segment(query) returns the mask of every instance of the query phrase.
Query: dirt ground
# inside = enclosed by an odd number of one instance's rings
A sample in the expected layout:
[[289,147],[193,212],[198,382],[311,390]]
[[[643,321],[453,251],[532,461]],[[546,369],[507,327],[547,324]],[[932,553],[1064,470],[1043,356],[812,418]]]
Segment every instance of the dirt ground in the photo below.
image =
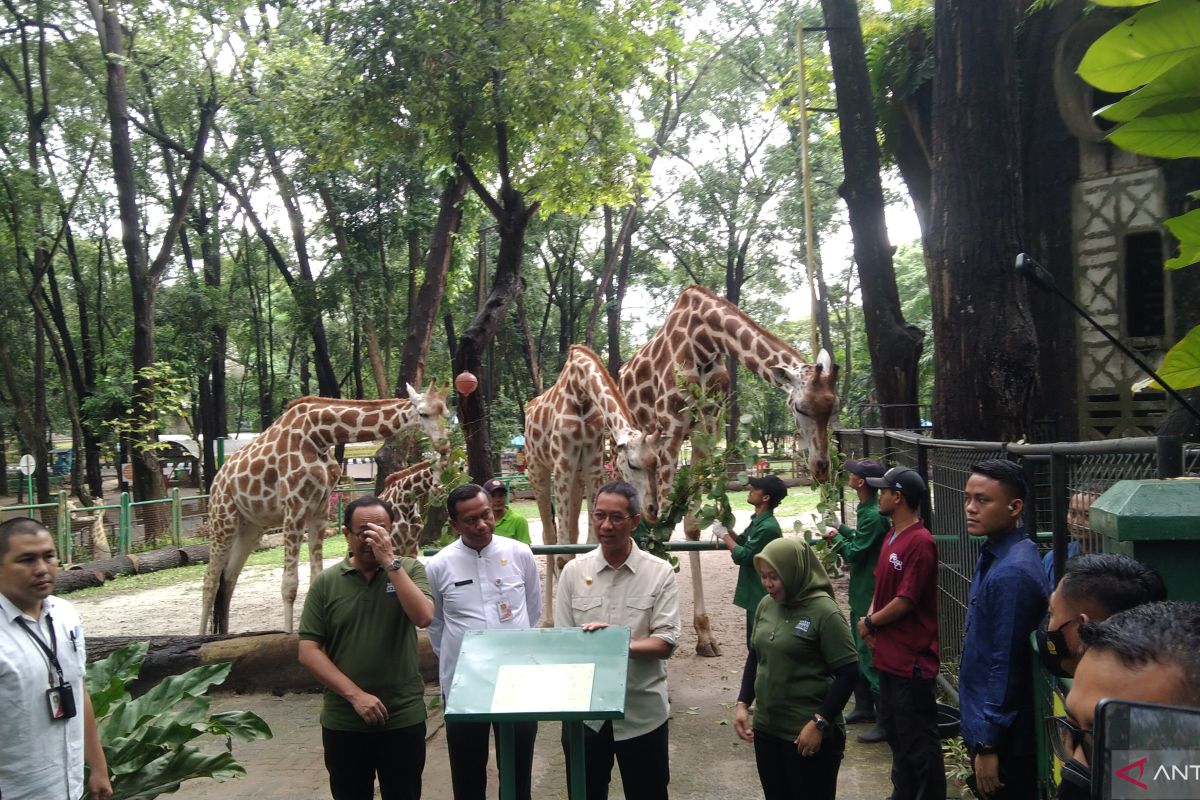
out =
[[[695,654],[696,638],[691,626],[692,596],[689,559],[682,557],[679,579],[684,636],[669,665],[672,713],[670,723],[672,795],[678,798],[760,798],[752,746],[739,741],[732,730],[732,712],[744,658],[744,612],[731,604],[737,568],[720,553],[703,553],[700,557],[706,599],[712,627],[724,651],[719,658],[702,658]],[[233,798],[295,799],[328,797],[326,775],[321,757],[318,694],[218,696],[214,710],[243,709],[257,712],[273,727],[274,740],[236,745],[234,753],[248,771],[248,777],[225,785],[203,779],[186,783],[176,796],[198,800]],[[88,636],[194,634],[199,620],[200,582],[83,599],[77,602]],[[238,583],[231,607],[231,632],[281,628],[280,568],[248,568]],[[890,792],[890,754],[886,745],[861,745],[853,740],[857,728],[852,726],[839,781],[839,796],[856,800],[883,800]],[[557,723],[542,723],[533,772],[534,798],[566,798],[565,769]],[[449,772],[440,712],[430,715],[424,795],[433,798],[451,798]],[[302,564],[297,619],[308,580],[306,566]],[[624,798],[615,768],[612,800]],[[540,542],[540,524],[531,519],[531,538]],[[739,530],[749,522],[749,510],[738,515]],[[834,582],[844,604],[845,578]],[[498,792],[493,764],[489,798]],[[791,520],[780,520],[786,532],[791,529]]]

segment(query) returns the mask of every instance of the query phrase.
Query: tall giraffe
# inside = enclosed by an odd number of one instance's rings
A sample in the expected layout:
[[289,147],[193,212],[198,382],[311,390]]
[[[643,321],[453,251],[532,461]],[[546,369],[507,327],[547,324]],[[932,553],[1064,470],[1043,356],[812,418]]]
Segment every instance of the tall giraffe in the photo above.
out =
[[[732,355],[763,380],[784,391],[795,419],[798,435],[807,452],[810,471],[817,480],[824,480],[829,471],[828,424],[837,407],[836,385],[837,369],[826,350],[821,351],[815,365],[809,365],[793,347],[761,327],[736,306],[705,288],[693,285],[684,291],[660,328],[619,371],[619,384],[641,430],[659,427],[663,437],[658,479],[659,508],[667,508],[681,447],[699,423],[686,413],[687,397],[678,385],[677,374],[715,393],[727,391],[729,378],[725,357]],[[689,555],[694,603],[694,625],[698,638],[696,650],[702,656],[720,655],[719,645],[713,637],[704,602],[699,555],[692,551]],[[685,534],[689,540],[699,540],[699,527],[690,513],[685,520]]]
[[210,561],[204,579],[200,633],[206,633],[211,619],[214,633],[227,633],[230,599],[245,562],[266,529],[283,526],[285,537],[284,572],[282,587],[285,630],[293,631],[293,608],[298,586],[298,564],[301,539],[308,535],[311,577],[322,569],[322,531],[327,514],[328,498],[341,472],[332,452],[334,445],[394,437],[403,430],[418,429],[431,439],[439,453],[449,449],[444,424],[446,413],[445,393],[431,383],[424,395],[407,386],[408,399],[350,400],[309,396],[293,401],[280,417],[250,443],[233,454],[215,476],[210,493],[209,514],[211,529]]
[[[583,345],[572,345],[561,373],[550,388],[527,404],[525,438],[526,472],[538,504],[545,545],[558,543],[560,529],[570,544],[579,541],[578,520],[584,496],[590,501],[603,483],[603,459],[606,429],[615,444],[615,465],[622,477],[637,489],[647,519],[652,522],[657,518],[659,495],[656,479],[661,470],[658,453],[660,434],[646,434],[639,429],[619,389],[595,353]],[[553,564],[547,564],[543,597],[543,626],[553,619]],[[594,525],[589,518],[589,541],[595,542]],[[551,476],[557,507],[551,501]]]
[[393,473],[386,478],[383,490],[379,494],[380,499],[387,501],[393,508],[395,519],[392,525],[391,536],[394,551],[399,556],[417,557],[419,553],[420,538],[423,522],[422,508],[426,507],[428,499],[441,485],[440,475],[445,466],[444,459],[424,461]]

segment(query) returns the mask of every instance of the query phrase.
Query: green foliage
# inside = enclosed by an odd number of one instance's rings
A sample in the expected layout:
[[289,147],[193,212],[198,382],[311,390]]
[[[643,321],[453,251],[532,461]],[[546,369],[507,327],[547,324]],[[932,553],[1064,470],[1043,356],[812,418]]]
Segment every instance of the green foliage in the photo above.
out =
[[155,388],[148,404],[151,413],[143,417],[133,413],[130,384],[106,375],[96,393],[83,402],[82,411],[95,433],[112,441],[127,437],[141,451],[160,451],[169,448],[169,443],[158,442],[159,420],[165,417],[185,415],[190,397],[190,380],[181,376],[175,366],[161,361],[140,370],[140,376]]
[[[135,700],[127,690],[138,675],[149,644],[135,642],[90,665],[86,680],[111,776],[114,800],[145,800],[176,791],[184,781],[206,776],[221,781],[245,775],[245,770],[232,756],[232,740],[247,741],[270,738],[272,734],[266,722],[253,713],[241,711],[210,713],[211,700],[205,695],[212,686],[222,683],[229,674],[231,663],[200,666],[180,675],[168,677]],[[190,742],[205,734],[225,738],[225,751],[214,754],[204,752]]]
[[957,786],[965,786],[967,779],[973,775],[973,768],[971,763],[967,746],[961,736],[958,736],[941,742],[945,766],[945,773],[948,781]]
[[[1131,92],[1127,96],[1096,113],[1119,124],[1107,136],[1116,146],[1146,155],[1163,158],[1200,157],[1200,5],[1192,0],[1151,0],[1137,3],[1126,0],[1093,0],[1102,6],[1145,6],[1095,41],[1084,56],[1078,73],[1092,85],[1109,92]],[[1200,386],[1200,328],[1195,328],[1168,351],[1159,372],[1176,390]],[[1200,210],[1193,210],[1164,222],[1180,243],[1180,254],[1165,264],[1169,270],[1200,262]],[[1141,384],[1159,388],[1153,381]]]

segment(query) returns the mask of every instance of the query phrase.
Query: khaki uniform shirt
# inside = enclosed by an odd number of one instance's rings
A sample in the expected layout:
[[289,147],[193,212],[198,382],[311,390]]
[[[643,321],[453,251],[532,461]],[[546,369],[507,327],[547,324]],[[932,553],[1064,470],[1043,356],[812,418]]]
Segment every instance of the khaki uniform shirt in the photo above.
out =
[[[681,633],[675,573],[667,562],[641,550],[634,544],[627,561],[616,570],[608,564],[599,548],[568,562],[562,573],[556,597],[555,622],[556,627],[578,627],[591,621],[630,628],[632,642],[654,636],[662,639],[674,648]],[[643,735],[660,727],[669,717],[666,659],[630,659],[628,663],[625,709],[625,719],[613,721],[614,740],[621,741]],[[603,722],[593,721],[585,724],[598,730]]]

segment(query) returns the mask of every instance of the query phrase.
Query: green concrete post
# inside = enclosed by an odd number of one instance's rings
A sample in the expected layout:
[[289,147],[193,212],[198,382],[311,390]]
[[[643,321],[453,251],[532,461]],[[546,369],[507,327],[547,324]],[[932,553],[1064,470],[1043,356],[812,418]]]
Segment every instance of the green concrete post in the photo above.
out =
[[68,493],[64,490],[60,490],[57,499],[57,518],[58,540],[57,551],[59,560],[63,563],[70,563],[72,559],[71,517],[67,503]]
[[1105,552],[1127,554],[1157,570],[1165,581],[1169,599],[1200,602],[1200,583],[1194,579],[1200,572],[1200,478],[1177,478],[1161,480],[1126,480],[1116,483],[1090,506],[1089,514],[1090,528],[1103,534]]
[[173,543],[175,547],[181,547],[182,531],[182,511],[181,494],[178,487],[173,487],[171,495],[171,528]]

